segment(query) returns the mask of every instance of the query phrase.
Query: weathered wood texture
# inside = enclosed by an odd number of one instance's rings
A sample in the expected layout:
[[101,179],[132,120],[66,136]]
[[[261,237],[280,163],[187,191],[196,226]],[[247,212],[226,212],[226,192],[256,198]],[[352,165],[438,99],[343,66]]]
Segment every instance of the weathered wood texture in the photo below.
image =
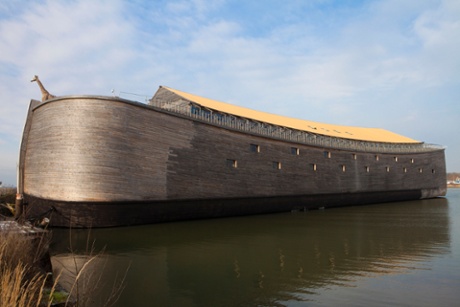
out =
[[[107,208],[102,203],[117,203],[117,212],[105,226],[123,225],[123,211],[131,216],[146,214],[160,214],[171,207],[173,201],[184,201],[172,215],[182,215],[197,218],[201,209],[211,206],[216,210],[227,210],[228,202],[219,209],[208,203],[204,206],[202,201],[268,199],[274,200],[272,209],[266,208],[266,212],[281,211],[294,205],[278,207],[275,202],[283,203],[280,197],[288,200],[294,196],[300,207],[302,197],[319,196],[314,199],[328,200],[324,195],[336,195],[331,202],[335,206],[340,205],[340,195],[379,195],[365,199],[363,203],[442,196],[446,190],[444,150],[409,154],[358,153],[285,142],[229,130],[172,114],[141,104],[113,98],[77,96],[59,98],[34,107],[26,149],[24,153],[24,192],[29,200],[29,210],[35,214],[50,207],[51,202],[63,208],[67,206],[73,216],[89,214],[96,216],[103,215]],[[162,219],[143,217],[148,221],[172,220],[164,215]],[[238,215],[237,206],[233,203],[230,215]],[[139,218],[131,217],[131,222],[125,224],[140,223]],[[251,213],[250,209],[240,207],[240,212]],[[98,221],[92,219],[90,226],[97,227]],[[259,208],[253,213],[264,213],[263,206]],[[39,204],[40,210],[34,210],[34,203]],[[203,212],[202,217],[216,214]]]

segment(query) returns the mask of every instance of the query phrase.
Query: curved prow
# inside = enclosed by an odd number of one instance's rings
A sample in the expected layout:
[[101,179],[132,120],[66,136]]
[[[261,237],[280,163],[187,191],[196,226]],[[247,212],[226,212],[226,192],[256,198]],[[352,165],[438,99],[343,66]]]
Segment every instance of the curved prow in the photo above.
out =
[[19,162],[17,168],[17,191],[15,207],[15,218],[20,219],[22,215],[23,211],[23,204],[24,182],[24,176],[25,154],[27,149],[28,139],[32,121],[34,108],[40,104],[41,102],[37,100],[31,100],[29,106],[27,115],[20,147],[19,158]]

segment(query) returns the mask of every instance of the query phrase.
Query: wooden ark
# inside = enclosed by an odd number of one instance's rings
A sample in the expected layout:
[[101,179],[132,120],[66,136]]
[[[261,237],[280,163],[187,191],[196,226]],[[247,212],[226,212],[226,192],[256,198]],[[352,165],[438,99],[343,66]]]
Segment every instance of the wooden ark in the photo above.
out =
[[195,219],[269,213],[427,198],[442,196],[446,194],[446,167],[443,147],[424,143],[381,129],[338,126],[293,119],[234,106],[161,86],[148,105],[115,97],[89,96],[71,96],[59,97],[43,102],[32,100],[25,125],[20,153],[18,189],[24,198],[24,215],[29,219],[49,218],[52,226],[71,227],[109,227]]

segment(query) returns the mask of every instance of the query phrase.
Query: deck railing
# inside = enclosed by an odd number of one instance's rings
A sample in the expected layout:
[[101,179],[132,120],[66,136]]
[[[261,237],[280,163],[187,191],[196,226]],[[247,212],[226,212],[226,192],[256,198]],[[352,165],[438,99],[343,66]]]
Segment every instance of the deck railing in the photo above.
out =
[[359,152],[394,153],[406,153],[435,151],[445,149],[442,146],[433,144],[419,143],[388,143],[364,141],[333,137],[284,127],[224,113],[204,108],[189,101],[183,100],[172,102],[156,99],[150,101],[149,105],[163,110],[169,112],[192,118],[199,121],[204,122],[234,130],[275,139],[316,146],[327,148],[341,149]]

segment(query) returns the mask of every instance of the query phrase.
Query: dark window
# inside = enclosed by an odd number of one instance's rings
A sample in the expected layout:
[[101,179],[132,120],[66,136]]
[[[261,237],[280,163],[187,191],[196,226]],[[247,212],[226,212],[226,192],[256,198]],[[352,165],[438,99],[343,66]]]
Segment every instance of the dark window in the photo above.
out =
[[237,168],[237,161],[232,159],[227,159],[226,162],[227,167],[233,168]]
[[291,147],[291,154],[294,155],[299,155],[300,151],[299,148],[295,147]]
[[259,153],[260,151],[260,146],[256,144],[250,144],[250,151],[253,152]]

